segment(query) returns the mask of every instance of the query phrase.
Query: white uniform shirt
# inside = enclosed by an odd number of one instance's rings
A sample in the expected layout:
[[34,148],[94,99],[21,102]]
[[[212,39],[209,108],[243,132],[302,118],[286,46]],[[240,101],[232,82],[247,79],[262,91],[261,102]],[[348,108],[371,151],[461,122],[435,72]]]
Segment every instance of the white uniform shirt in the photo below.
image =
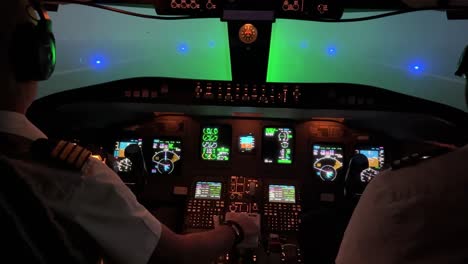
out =
[[396,263],[400,264],[439,263],[468,263],[468,145],[453,152],[410,166],[393,171],[389,170],[379,175],[369,184],[355,210],[346,231],[336,260],[336,264]]
[[[41,182],[48,183],[38,187],[45,199],[48,206],[58,213],[78,224],[92,236],[109,257],[118,263],[127,264],[146,264],[151,256],[161,236],[161,223],[139,203],[133,194],[116,174],[104,164],[96,159],[90,158],[83,167],[81,173],[53,169],[42,166],[43,170],[36,164],[31,164],[21,161],[13,161],[16,169],[24,175],[33,175],[41,178]],[[0,132],[17,135],[33,140],[47,137],[22,114],[12,112],[0,111]]]

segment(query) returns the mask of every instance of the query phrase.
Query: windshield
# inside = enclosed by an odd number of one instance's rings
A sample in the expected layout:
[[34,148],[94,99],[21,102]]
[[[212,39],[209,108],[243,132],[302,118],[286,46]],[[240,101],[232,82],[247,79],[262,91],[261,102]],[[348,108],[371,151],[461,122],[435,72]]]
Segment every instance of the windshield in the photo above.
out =
[[[442,103],[468,112],[464,100],[464,80],[454,76],[459,57],[468,42],[468,20],[447,20],[445,12],[435,11],[422,11],[374,20],[349,23],[324,23],[279,19],[273,25],[267,78],[267,82],[324,83],[348,83],[369,85]],[[57,64],[56,71],[51,79],[41,84],[39,97],[67,90],[123,79],[138,77],[168,77],[211,80],[231,80],[231,73],[227,24],[216,19],[177,20],[173,21],[144,19],[78,5],[61,6],[58,13],[51,13],[57,44]],[[153,15],[155,10],[147,8],[126,8],[131,11]],[[376,13],[348,13],[345,17],[369,16]]]

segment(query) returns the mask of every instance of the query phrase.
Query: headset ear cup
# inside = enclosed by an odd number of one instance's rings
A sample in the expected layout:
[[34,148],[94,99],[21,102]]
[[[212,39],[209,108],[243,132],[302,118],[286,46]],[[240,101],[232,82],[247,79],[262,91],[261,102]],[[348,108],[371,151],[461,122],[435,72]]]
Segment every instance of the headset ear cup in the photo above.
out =
[[53,35],[48,29],[49,23],[40,21],[37,26],[29,23],[18,25],[14,33],[13,33],[10,51],[11,52],[10,59],[11,65],[13,66],[16,80],[20,82],[29,81],[38,81],[47,80],[52,74],[55,68],[55,40]]
[[38,33],[40,42],[38,46],[38,51],[37,58],[38,56],[39,75],[37,80],[47,80],[52,74],[55,68],[56,61],[56,57],[55,40],[54,35],[48,31],[40,30]]

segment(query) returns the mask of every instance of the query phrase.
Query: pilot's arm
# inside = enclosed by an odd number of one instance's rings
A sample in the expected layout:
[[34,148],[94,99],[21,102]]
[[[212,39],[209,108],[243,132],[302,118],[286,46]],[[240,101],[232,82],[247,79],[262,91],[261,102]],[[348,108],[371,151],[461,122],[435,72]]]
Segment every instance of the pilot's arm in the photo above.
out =
[[[232,248],[234,244],[235,238],[233,230],[230,226],[222,225],[210,231],[199,233],[195,233],[184,235],[179,235],[174,233],[169,229],[163,225],[162,230],[161,238],[153,254],[149,263],[200,263],[205,264],[217,257],[222,255]],[[237,222],[241,225],[248,236],[255,235],[256,232],[254,227],[251,229],[252,224],[250,219],[245,218]]]
[[[73,194],[67,204],[56,204],[54,209],[62,213],[81,226],[91,235],[110,258],[117,263],[128,264],[165,263],[195,263],[207,263],[231,249],[235,243],[236,233],[232,227],[223,225],[207,232],[187,235],[179,235],[174,233],[157,220],[154,216],[139,203],[133,194],[115,173],[100,161],[90,158],[82,169],[82,174],[79,186],[73,190]],[[244,229],[245,237],[256,234],[255,224],[247,219],[237,219],[238,224]],[[51,203],[53,208],[55,203]]]

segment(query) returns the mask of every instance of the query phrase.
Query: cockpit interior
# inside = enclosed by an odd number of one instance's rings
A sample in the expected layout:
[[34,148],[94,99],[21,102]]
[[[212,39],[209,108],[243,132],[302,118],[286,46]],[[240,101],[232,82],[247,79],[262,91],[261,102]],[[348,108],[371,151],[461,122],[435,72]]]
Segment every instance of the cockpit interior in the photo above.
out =
[[382,172],[399,166],[409,157],[429,158],[448,146],[461,146],[468,143],[468,110],[464,102],[464,80],[454,76],[459,56],[468,42],[468,3],[460,1],[459,5],[427,6],[415,0],[395,1],[281,0],[271,1],[249,0],[144,0],[124,1],[104,0],[44,1],[52,20],[57,44],[57,64],[54,75],[47,81],[40,83],[38,98],[28,111],[28,118],[50,137],[77,143],[89,149],[93,155],[114,170],[147,209],[175,233],[190,233],[213,229],[213,216],[225,217],[226,213],[247,213],[253,217],[262,231],[258,239],[219,257],[214,263],[334,263],[346,227],[355,207],[368,184]]

